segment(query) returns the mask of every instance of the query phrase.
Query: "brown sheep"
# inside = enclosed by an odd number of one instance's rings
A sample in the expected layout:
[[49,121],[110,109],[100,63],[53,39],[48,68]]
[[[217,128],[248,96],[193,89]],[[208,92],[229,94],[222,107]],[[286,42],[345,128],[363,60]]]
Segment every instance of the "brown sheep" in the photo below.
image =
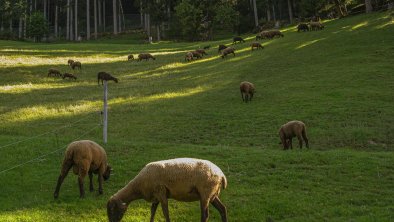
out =
[[233,54],[234,57],[235,55],[235,49],[233,47],[229,47],[224,49],[223,49],[221,53],[222,54],[221,57],[223,58],[227,56],[229,54]]
[[102,83],[103,86],[103,81],[107,81],[112,80],[116,83],[118,83],[118,78],[113,77],[110,73],[104,72],[100,72],[97,74],[98,84],[99,84],[100,79]]
[[218,53],[221,53],[222,50],[228,47],[225,45],[219,45],[218,48]]
[[61,77],[62,76],[59,70],[51,68],[51,69],[48,70],[48,76],[47,74],[48,77],[52,76]]
[[253,42],[251,45],[252,52],[254,48],[260,49],[258,48],[264,49],[264,48],[261,44],[257,42]]
[[193,53],[191,52],[187,52],[187,54],[185,56],[185,61],[189,61],[193,60]]
[[240,87],[241,97],[243,101],[247,103],[247,102],[252,100],[255,90],[255,88],[253,84],[249,82],[245,81],[243,82],[241,82]]
[[155,56],[154,58],[151,54],[147,53],[141,53],[143,54],[139,54],[138,57],[138,61],[140,61],[144,59],[147,61],[147,60],[151,59],[155,60]]
[[297,137],[299,141],[299,146],[301,150],[303,144],[302,140],[304,140],[307,148],[309,148],[308,138],[307,137],[306,132],[306,128],[304,123],[300,121],[294,120],[296,121],[291,121],[281,126],[279,130],[279,134],[284,151],[290,147],[292,150],[292,139],[293,137]]
[[70,169],[73,168],[74,174],[78,175],[78,179],[80,194],[80,198],[83,198],[85,194],[83,181],[85,177],[88,173],[90,181],[90,191],[93,191],[93,173],[98,174],[99,188],[99,194],[103,194],[103,190],[102,186],[103,180],[108,180],[110,176],[111,168],[107,161],[107,156],[105,150],[101,146],[94,142],[89,140],[73,141],[67,148],[65,152],[65,156],[62,165],[61,172],[58,178],[57,185],[54,194],[54,199],[58,198],[59,194],[60,187],[64,179],[67,175]]
[[71,64],[75,61],[71,59],[70,59],[68,60],[68,64],[71,68]]
[[318,30],[322,30],[324,27],[324,25],[319,22],[311,22],[309,23],[310,27],[310,30],[314,30],[312,31]]
[[207,55],[206,51],[203,49],[198,49],[194,51],[197,52],[201,54],[203,57],[203,55]]
[[196,58],[199,59],[197,58],[202,58],[202,54],[196,51],[195,51],[190,52],[194,55],[192,56]]
[[70,73],[64,73],[62,77],[63,79],[67,78],[76,80],[77,78],[77,77]]
[[134,56],[132,55],[128,55],[128,61],[133,60],[134,60]]
[[74,70],[76,68],[81,69],[81,63],[79,61],[75,61],[71,64],[71,68]]

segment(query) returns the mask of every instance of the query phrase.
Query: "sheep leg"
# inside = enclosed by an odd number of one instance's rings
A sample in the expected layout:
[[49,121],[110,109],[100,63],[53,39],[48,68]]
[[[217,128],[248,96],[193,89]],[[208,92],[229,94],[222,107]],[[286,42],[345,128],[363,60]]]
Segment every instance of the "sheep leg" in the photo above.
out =
[[309,148],[308,137],[307,139],[305,128],[302,132],[302,136],[305,142],[307,148]]
[[84,198],[85,194],[83,181],[85,176],[86,176],[87,172],[85,169],[79,169],[78,178],[79,187],[80,193],[80,198]]
[[71,161],[65,162],[67,161],[63,162],[61,173],[58,178],[57,185],[54,193],[54,197],[55,199],[58,198],[61,185],[64,180],[64,179],[67,175],[72,166],[72,162]]
[[93,180],[92,182],[93,177],[93,173],[91,170],[89,173],[90,187],[90,192],[92,192],[94,190],[93,185]]
[[103,194],[103,189],[102,185],[103,183],[103,176],[100,172],[98,175],[99,189],[99,194]]
[[290,149],[293,149],[292,144],[292,138],[290,138],[288,139],[289,143]]
[[151,209],[151,215],[150,222],[154,222],[154,218],[157,208],[159,204],[159,202],[154,202],[153,204],[152,202]]
[[299,141],[299,145],[300,149],[302,149],[303,143],[301,135],[297,135],[297,137]]
[[208,206],[209,206],[209,202],[205,200],[200,200],[201,216],[201,222],[207,222],[208,220],[209,215],[209,211]]
[[164,199],[160,201],[161,206],[162,208],[163,214],[166,220],[166,222],[170,222],[169,214],[168,205],[168,200],[169,199],[165,198]]
[[218,197],[215,197],[211,203],[219,212],[221,216],[222,222],[226,222],[228,221],[227,218],[227,210],[225,206],[223,204]]

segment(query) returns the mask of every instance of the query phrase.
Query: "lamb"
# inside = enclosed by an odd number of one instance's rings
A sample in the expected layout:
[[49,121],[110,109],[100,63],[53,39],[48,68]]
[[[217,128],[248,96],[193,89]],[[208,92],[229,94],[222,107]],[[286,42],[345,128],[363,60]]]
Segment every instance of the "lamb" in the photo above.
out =
[[71,59],[70,59],[68,60],[68,64],[71,68],[71,64],[75,61]]
[[318,30],[322,30],[324,27],[324,25],[319,22],[311,22],[309,23],[310,27],[310,30],[315,30],[313,31]]
[[121,220],[131,202],[138,199],[144,199],[152,204],[150,221],[153,222],[156,210],[160,202],[166,222],[170,222],[168,207],[168,198],[186,202],[196,201],[200,201],[201,213],[201,222],[207,222],[209,214],[209,202],[220,212],[222,222],[227,222],[227,210],[219,198],[220,190],[226,188],[227,184],[227,180],[221,169],[211,162],[206,160],[187,158],[174,159],[152,162],[146,165],[133,180],[132,180],[123,188],[113,195],[112,195],[107,204],[107,214],[110,222],[117,222]]
[[193,53],[192,52],[188,52],[185,56],[185,61],[189,61],[193,60]]
[[116,83],[118,83],[118,78],[113,77],[110,73],[104,72],[100,72],[97,74],[98,84],[99,84],[100,79],[102,83],[103,86],[103,81],[107,81],[112,80]]
[[302,140],[304,140],[307,148],[309,148],[308,138],[307,137],[306,132],[306,128],[304,123],[300,121],[294,120],[296,121],[291,121],[281,126],[279,130],[279,134],[281,141],[284,150],[288,149],[290,145],[291,150],[292,148],[292,138],[296,136],[297,137],[299,141],[299,146],[301,150],[303,144]]
[[235,51],[234,53],[235,49],[233,47],[230,47],[223,49],[221,55],[222,53],[221,57],[223,58],[227,56],[227,55],[232,53],[234,57],[235,55]]
[[77,68],[81,69],[81,63],[78,61],[73,61],[75,62],[71,63],[71,67],[74,71],[75,68]]
[[259,48],[263,49],[264,48],[261,44],[257,42],[253,42],[251,45],[252,52],[254,48],[260,49]]
[[70,73],[64,73],[62,77],[63,79],[67,78],[76,80],[77,78],[77,77]]
[[241,82],[240,87],[241,97],[243,101],[247,103],[247,102],[252,100],[255,90],[255,88],[253,84],[249,82],[245,81],[243,82]]
[[151,59],[155,60],[155,56],[154,58],[151,54],[147,53],[141,53],[143,54],[139,54],[138,57],[138,61],[140,61],[144,59],[147,61],[147,60]]
[[92,180],[93,174],[98,174],[99,188],[99,194],[103,194],[103,190],[102,186],[103,180],[108,180],[110,176],[111,171],[111,167],[107,162],[107,156],[105,150],[101,146],[94,142],[89,140],[81,140],[72,142],[67,148],[65,152],[65,156],[63,161],[60,175],[58,178],[57,185],[54,194],[54,199],[58,198],[59,194],[60,187],[64,179],[67,175],[70,169],[73,168],[74,174],[78,175],[78,179],[80,194],[80,198],[83,198],[85,194],[83,181],[85,177],[88,173],[90,181],[90,189],[91,193],[94,190]]
[[207,55],[206,51],[203,49],[198,49],[194,51],[197,52],[201,54],[203,57],[203,55]]
[[303,31],[306,32],[304,31],[309,31],[309,27],[308,24],[304,23],[300,23],[297,27],[297,32]]
[[218,48],[218,53],[221,53],[222,50],[228,47],[224,45],[219,45]]
[[132,55],[128,55],[128,61],[133,60],[134,60],[134,56],[131,54]]
[[58,77],[62,76],[59,70],[51,68],[51,69],[48,70],[48,76],[47,74],[48,77],[53,76],[58,76]]
[[191,52],[193,55],[193,57],[200,58],[202,58],[202,54],[196,51],[191,51]]
[[245,40],[241,37],[239,36],[237,36],[233,38],[233,44],[236,44],[238,42],[245,42]]

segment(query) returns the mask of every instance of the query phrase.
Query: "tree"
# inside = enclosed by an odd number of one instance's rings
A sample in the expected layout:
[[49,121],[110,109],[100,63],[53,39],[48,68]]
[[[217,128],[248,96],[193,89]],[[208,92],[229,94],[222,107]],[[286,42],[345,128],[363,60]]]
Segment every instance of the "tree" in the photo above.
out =
[[87,40],[90,40],[90,0],[86,0],[86,23],[87,21],[86,28],[86,36]]
[[258,27],[259,23],[258,20],[259,22],[258,15],[256,4],[256,0],[253,0],[253,7],[254,15],[255,27]]
[[183,36],[191,40],[196,40],[200,31],[201,27],[200,27],[202,16],[203,18],[203,11],[199,8],[195,7],[191,2],[190,0],[183,0],[182,2],[175,7],[175,12],[181,27],[181,32]]
[[291,0],[287,0],[289,13],[289,17],[290,23],[293,23],[293,16],[292,7]]
[[43,13],[36,11],[30,17],[28,25],[28,32],[29,36],[33,37],[36,42],[41,40],[41,39],[44,35],[48,34],[48,26],[47,21],[44,16]]
[[368,13],[372,12],[373,8],[372,7],[371,0],[365,0],[366,13]]
[[117,25],[117,0],[113,0],[113,32],[116,36],[118,34]]
[[75,8],[74,12],[75,20],[74,18],[75,24],[75,28],[74,26],[75,30],[75,36],[74,40],[78,40],[78,35],[79,37],[78,32],[78,0],[75,0],[74,4]]
[[67,0],[67,14],[66,18],[67,16],[66,23],[66,39],[69,40],[70,40],[70,0]]

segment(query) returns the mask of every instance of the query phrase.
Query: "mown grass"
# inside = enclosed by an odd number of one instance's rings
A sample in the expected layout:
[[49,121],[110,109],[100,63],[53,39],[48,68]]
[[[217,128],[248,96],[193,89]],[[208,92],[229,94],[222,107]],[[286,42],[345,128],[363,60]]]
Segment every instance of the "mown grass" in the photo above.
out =
[[[393,70],[394,66],[394,24],[386,12],[327,21],[325,30],[317,32],[296,33],[294,27],[284,30],[285,38],[262,42],[266,49],[250,52],[249,45],[253,36],[243,36],[249,39],[247,43],[235,45],[237,56],[220,59],[215,48],[208,51],[209,56],[201,60],[189,63],[183,62],[185,51],[206,45],[214,46],[232,41],[227,40],[204,43],[179,43],[135,44],[135,40],[107,40],[85,43],[36,44],[0,41],[0,188],[0,221],[106,221],[105,204],[109,196],[125,185],[149,161],[186,156],[208,159],[220,166],[228,178],[229,186],[222,193],[222,199],[228,208],[230,221],[265,221],[268,217],[278,221],[390,221],[394,219],[394,168],[393,164],[394,84]],[[104,145],[116,172],[104,186],[105,195],[89,194],[84,200],[79,200],[75,175],[69,174],[61,190],[59,200],[54,201],[52,195],[59,171],[65,145],[78,138],[89,139],[102,143],[99,112],[102,105],[102,87],[97,85],[95,74],[100,71],[109,71],[120,79],[119,84],[109,82],[109,143]],[[284,152],[279,148],[277,131],[281,124],[297,118],[307,124],[311,150],[295,150]],[[171,201],[170,217],[175,221],[196,221],[199,217],[199,203],[184,203]],[[74,73],[78,76],[77,82],[45,77],[47,70],[52,67],[71,72],[66,63],[69,57],[81,61],[83,69]],[[125,221],[146,221],[149,217],[149,203],[138,201],[130,205]],[[239,83],[245,80],[253,82],[258,87],[254,100],[249,104],[242,104],[238,88]],[[129,53],[136,55],[141,52],[150,52],[156,55],[157,60],[146,62],[126,62]],[[38,160],[5,172],[1,171],[41,156]],[[2,146],[45,133],[50,133],[7,147]],[[219,221],[219,214],[211,208],[211,221]],[[161,211],[157,221],[163,221]],[[58,149],[54,154],[45,155]]]

